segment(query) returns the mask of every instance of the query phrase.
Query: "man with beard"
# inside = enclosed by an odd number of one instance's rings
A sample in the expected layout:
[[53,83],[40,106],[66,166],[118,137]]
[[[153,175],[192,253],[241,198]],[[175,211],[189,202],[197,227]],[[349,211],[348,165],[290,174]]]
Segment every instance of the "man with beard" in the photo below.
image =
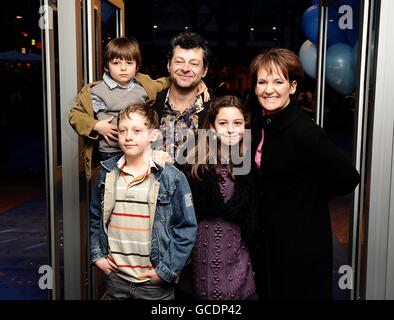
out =
[[[163,139],[156,147],[156,149],[167,151],[170,156],[179,165],[185,164],[186,156],[184,152],[189,150],[195,140],[188,140],[191,136],[195,137],[198,129],[203,127],[207,109],[202,96],[198,94],[198,87],[202,80],[206,76],[208,69],[208,58],[209,50],[206,41],[198,34],[191,32],[184,32],[177,35],[171,39],[167,67],[171,80],[171,86],[159,94],[153,107],[158,112],[160,120],[160,129]],[[182,150],[185,145],[186,150]]]

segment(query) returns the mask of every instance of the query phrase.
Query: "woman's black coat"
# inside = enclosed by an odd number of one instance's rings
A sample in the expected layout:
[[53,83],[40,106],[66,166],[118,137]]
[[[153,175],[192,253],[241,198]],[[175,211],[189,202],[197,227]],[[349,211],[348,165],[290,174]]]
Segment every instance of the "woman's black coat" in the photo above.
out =
[[311,118],[291,103],[288,107],[273,115],[263,117],[260,111],[254,115],[252,124],[254,151],[261,138],[261,128],[264,127],[264,139],[259,176],[261,195],[261,213],[263,217],[265,232],[265,244],[263,252],[266,262],[264,290],[268,298],[291,299],[331,299],[332,259],[332,239],[328,201],[334,197],[352,192],[359,182],[359,175],[346,155],[330,141],[324,130],[315,124]]

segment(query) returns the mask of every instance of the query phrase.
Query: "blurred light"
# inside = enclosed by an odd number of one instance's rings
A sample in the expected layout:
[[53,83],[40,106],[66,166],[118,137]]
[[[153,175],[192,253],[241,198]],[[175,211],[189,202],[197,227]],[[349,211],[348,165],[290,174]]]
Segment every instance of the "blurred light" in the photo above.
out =
[[188,30],[190,28],[187,26],[183,29]]
[[37,50],[38,49],[42,49],[42,45],[40,41],[38,41],[36,45]]
[[251,26],[250,31],[254,31],[254,28],[252,27]]
[[156,25],[154,25],[153,28],[156,29],[159,27]]
[[23,17],[19,15],[17,15],[16,18],[18,20],[23,19]]
[[24,37],[28,37],[30,35],[26,32],[21,31],[21,33]]
[[26,65],[26,66],[29,70],[31,66],[31,64],[27,62]]
[[22,54],[26,54],[26,48],[22,47],[24,48],[21,48],[21,52]]
[[273,25],[272,30],[276,31],[274,30],[277,30],[277,28],[278,27],[274,26]]
[[35,46],[36,44],[36,40],[34,39],[31,40],[31,45]]

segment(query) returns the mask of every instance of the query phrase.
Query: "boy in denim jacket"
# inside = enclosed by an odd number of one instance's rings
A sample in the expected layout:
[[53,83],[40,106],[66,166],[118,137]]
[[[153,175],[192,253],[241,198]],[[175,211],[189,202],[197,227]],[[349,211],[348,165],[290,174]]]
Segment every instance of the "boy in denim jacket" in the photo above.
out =
[[194,245],[197,227],[191,193],[187,180],[183,173],[171,165],[161,167],[152,160],[150,145],[159,135],[157,114],[146,104],[133,104],[121,111],[118,117],[118,133],[119,145],[124,154],[101,162],[102,166],[97,185],[93,192],[90,210],[90,234],[92,262],[106,274],[106,299],[130,299],[169,300],[174,299],[174,282],[184,267]]

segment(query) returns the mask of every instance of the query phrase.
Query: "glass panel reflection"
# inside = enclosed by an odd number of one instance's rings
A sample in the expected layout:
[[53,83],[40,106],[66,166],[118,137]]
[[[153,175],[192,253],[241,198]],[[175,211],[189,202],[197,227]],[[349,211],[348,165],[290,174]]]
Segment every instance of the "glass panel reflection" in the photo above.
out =
[[102,46],[103,50],[109,41],[114,38],[118,36],[117,31],[118,21],[118,17],[119,9],[107,1],[103,0],[101,2],[101,14]]
[[[358,43],[360,4],[360,0],[342,0],[333,3],[328,8],[328,17],[327,44],[325,74],[326,80],[324,104],[324,122],[323,126],[332,140],[346,152],[351,159],[355,145],[354,137],[355,121],[355,94],[357,78],[357,49]],[[342,265],[350,265],[351,224],[353,200],[352,193],[343,197],[335,199],[330,203],[332,228],[333,234],[334,266],[333,290],[336,295],[337,299],[350,299],[350,290],[338,287],[341,274],[337,272]]]
[[4,14],[0,20],[1,39],[0,46],[0,83],[2,90],[2,102],[0,106],[0,133],[2,148],[0,165],[0,299],[49,299],[48,290],[39,288],[39,281],[42,276],[39,272],[40,266],[49,265],[49,242],[47,200],[45,189],[45,157],[42,54],[41,31],[39,27],[39,16],[40,0],[30,1],[16,0],[12,2],[4,2],[1,7]]

